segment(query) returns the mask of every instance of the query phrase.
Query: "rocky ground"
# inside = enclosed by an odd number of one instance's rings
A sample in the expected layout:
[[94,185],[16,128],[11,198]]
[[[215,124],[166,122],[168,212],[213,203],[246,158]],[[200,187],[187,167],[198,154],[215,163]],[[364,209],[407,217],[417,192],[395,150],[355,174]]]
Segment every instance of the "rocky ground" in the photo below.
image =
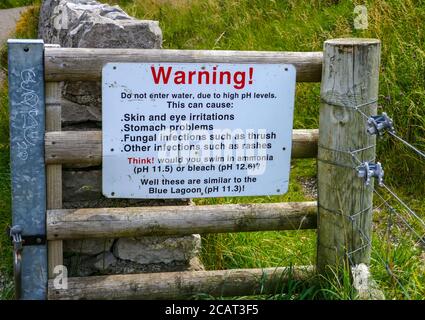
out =
[[317,178],[309,177],[303,177],[299,179],[299,181],[303,188],[303,190],[306,196],[312,199],[317,199]]
[[[16,23],[19,18],[21,14],[26,8],[27,7],[22,7],[18,8],[6,9],[0,10],[0,45],[3,45],[7,40],[15,28]],[[1,67],[0,72],[0,82],[3,81],[4,77],[4,73]]]

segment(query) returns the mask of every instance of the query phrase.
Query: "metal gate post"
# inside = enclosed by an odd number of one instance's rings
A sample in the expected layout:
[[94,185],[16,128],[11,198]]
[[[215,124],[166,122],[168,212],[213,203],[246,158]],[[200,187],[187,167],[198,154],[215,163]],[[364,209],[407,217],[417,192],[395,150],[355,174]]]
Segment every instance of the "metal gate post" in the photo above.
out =
[[8,40],[9,101],[10,109],[10,150],[12,193],[12,228],[14,244],[16,299],[46,299],[47,291],[47,257],[46,234],[46,189],[44,151],[45,117],[44,68],[44,44],[42,40]]

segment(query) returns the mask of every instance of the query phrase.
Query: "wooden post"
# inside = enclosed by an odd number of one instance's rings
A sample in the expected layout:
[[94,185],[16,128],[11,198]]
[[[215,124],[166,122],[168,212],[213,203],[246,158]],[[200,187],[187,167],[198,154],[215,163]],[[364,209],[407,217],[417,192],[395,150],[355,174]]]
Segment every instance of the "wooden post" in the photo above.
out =
[[[61,131],[61,82],[47,82],[45,87],[46,93],[46,131]],[[46,166],[47,194],[47,209],[62,209],[62,164],[51,164]],[[59,265],[63,265],[63,242],[58,240],[59,241],[48,241],[48,271],[49,278],[54,278],[54,268]],[[58,45],[46,45],[46,47],[55,48],[61,47]]]
[[[59,82],[48,82],[46,85],[46,131],[61,131],[61,107],[60,103],[61,93],[61,87]],[[62,208],[62,165],[58,164],[47,165],[46,171],[47,185],[47,209],[58,209]],[[63,258],[62,241],[48,241],[48,260],[49,278],[54,277],[54,268],[58,265],[63,265]]]
[[[366,132],[366,118],[361,112],[368,115],[376,114],[378,91],[380,55],[380,41],[375,39],[334,39],[325,42],[321,89],[321,100],[318,152],[318,225],[317,270],[322,273],[328,270],[328,266],[337,267],[346,262],[353,266],[362,263],[368,264],[370,260],[371,243],[373,181],[369,187],[357,175],[356,168],[360,161],[375,161],[375,137]],[[364,150],[355,152],[351,156],[350,152],[364,148]],[[359,106],[360,112],[355,109]]]

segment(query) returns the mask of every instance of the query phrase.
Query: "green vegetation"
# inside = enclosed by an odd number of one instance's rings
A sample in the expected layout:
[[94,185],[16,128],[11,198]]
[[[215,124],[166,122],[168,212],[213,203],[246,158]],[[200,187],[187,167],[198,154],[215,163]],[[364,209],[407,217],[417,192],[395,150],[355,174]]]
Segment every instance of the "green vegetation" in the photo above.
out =
[[[379,101],[380,109],[393,117],[398,134],[421,149],[425,149],[425,38],[423,26],[425,15],[425,3],[421,1],[384,0],[364,1],[295,1],[237,0],[233,1],[213,0],[177,0],[169,1],[147,0],[104,0],[111,4],[118,4],[131,15],[144,19],[158,20],[163,31],[163,48],[184,49],[302,51],[322,51],[324,40],[340,37],[362,37],[379,38],[382,42],[382,54]],[[204,238],[204,263],[211,269],[313,264],[315,256],[315,231],[294,231],[290,232],[266,232],[210,235]],[[424,285],[424,271],[425,257],[416,243],[418,238],[408,236],[409,232],[398,217],[395,218],[391,237],[386,232],[388,211],[375,196],[375,201],[379,208],[375,215],[372,260],[372,274],[389,299],[421,299],[425,296]],[[389,139],[379,141],[378,158],[383,164],[386,171],[386,181],[419,215],[425,215],[423,194],[425,190],[424,178],[425,166],[424,162],[399,143]],[[254,202],[299,201],[307,200],[301,182],[315,177],[315,161],[293,161],[290,189],[286,195],[277,197],[263,197],[199,199],[196,204]],[[320,84],[298,84],[295,111],[294,128],[318,128]],[[340,282],[327,279],[325,283],[327,288],[316,295],[312,285],[307,297],[338,298],[352,298],[351,289],[347,289],[347,281]],[[356,4],[366,5],[368,10],[368,28],[364,30],[354,30],[354,8]],[[394,276],[388,275],[383,262],[388,261]],[[306,289],[301,284],[297,289],[301,296]],[[409,222],[421,230],[417,223],[409,218]],[[388,236],[391,241],[391,248],[387,248]],[[395,207],[401,212],[401,207]]]
[[[7,82],[0,83],[0,177],[0,285],[3,281],[6,285],[4,289],[0,287],[0,299],[12,298],[14,292],[11,280],[13,276],[12,267],[12,249],[10,241],[6,234],[6,228],[11,225],[11,203],[9,157],[9,125],[8,102],[8,89]],[[14,38],[37,38],[38,13],[39,7],[32,7],[23,13],[17,24],[16,30]],[[0,65],[3,71],[7,72],[7,49],[5,44],[0,49]]]
[[[233,1],[213,0],[177,0],[169,1],[147,0],[111,0],[102,2],[118,4],[130,14],[142,19],[158,19],[164,35],[164,48],[187,49],[254,50],[289,51],[322,51],[324,40],[340,37],[366,37],[382,39],[382,54],[379,103],[381,109],[393,117],[398,134],[414,144],[420,149],[425,150],[425,48],[425,31],[423,27],[425,16],[425,3],[421,1],[382,0],[366,1],[368,12],[368,28],[364,30],[354,30],[353,20],[356,16],[353,12],[354,4],[365,4],[365,1],[295,1],[237,0]],[[423,177],[424,163],[399,144],[392,140],[380,142],[379,155],[388,174],[385,181],[406,188],[407,193],[422,195],[425,190],[425,185],[417,182],[419,177]],[[319,84],[299,84],[297,90],[295,128],[318,128]]]
[[[370,26],[365,30],[355,30],[353,26],[353,9],[355,4],[365,4],[365,1],[249,0],[226,1],[222,0],[103,0],[112,4],[118,4],[130,14],[142,19],[153,19],[159,21],[164,34],[164,48],[299,51],[321,51],[325,40],[338,37],[371,37],[382,39],[382,54],[379,103],[381,109],[393,117],[398,134],[421,149],[425,149],[425,42],[425,30],[422,25],[425,18],[425,2],[420,0],[366,1]],[[398,216],[390,213],[379,199],[375,197],[374,229],[371,272],[387,299],[425,299],[425,252]],[[316,236],[314,231],[291,231],[287,232],[258,232],[211,235],[203,238],[203,261],[208,269],[216,269],[307,265],[315,263]],[[388,138],[379,142],[378,158],[384,165],[387,183],[421,216],[425,216],[424,181],[425,163],[400,144]],[[7,91],[5,87],[0,90],[1,107],[0,118],[0,173],[2,177],[0,181],[0,274],[11,276],[11,250],[8,240],[2,231],[10,221],[10,190],[8,178],[8,134]],[[327,279],[316,277],[307,282],[301,283],[294,280],[269,299],[354,299],[354,293],[346,270],[343,278],[331,277]],[[293,160],[289,192],[283,196],[205,199],[196,200],[197,204],[254,202],[303,201],[314,199],[303,185],[316,177],[316,160]],[[320,84],[297,84],[294,128],[318,128],[318,117]],[[35,33],[37,9],[33,9],[19,24],[18,37],[34,37]],[[419,224],[413,220],[408,219],[421,236],[424,232]],[[0,294],[0,298],[10,297],[12,293],[10,288]],[[392,231],[388,234],[387,223],[392,221]],[[387,273],[385,265],[387,260],[392,274]],[[1,56],[2,66],[5,61],[4,50]],[[402,208],[392,203],[400,213]],[[381,192],[388,200],[388,194]]]
[[0,4],[0,9],[5,9],[17,7],[27,6],[32,4],[33,2],[34,4],[34,0],[2,0],[2,2]]

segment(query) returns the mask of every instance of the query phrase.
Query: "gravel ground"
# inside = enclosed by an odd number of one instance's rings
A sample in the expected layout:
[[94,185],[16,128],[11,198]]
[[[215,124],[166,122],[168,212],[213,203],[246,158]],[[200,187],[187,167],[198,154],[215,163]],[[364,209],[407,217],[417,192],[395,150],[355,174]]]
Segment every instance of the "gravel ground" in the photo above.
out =
[[311,178],[301,177],[303,178],[299,178],[299,180],[303,188],[303,190],[307,197],[311,198],[313,200],[317,199],[317,178]]

